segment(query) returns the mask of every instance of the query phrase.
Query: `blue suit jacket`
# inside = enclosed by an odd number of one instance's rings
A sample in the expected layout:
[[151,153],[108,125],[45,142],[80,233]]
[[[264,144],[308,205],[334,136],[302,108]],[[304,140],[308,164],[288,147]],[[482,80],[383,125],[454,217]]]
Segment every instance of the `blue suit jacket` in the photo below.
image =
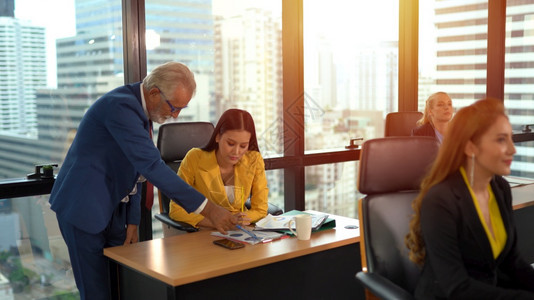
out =
[[50,196],[51,207],[62,221],[68,222],[82,230],[91,233],[98,233],[105,229],[111,219],[112,214],[122,199],[132,191],[134,185],[138,184],[138,193],[129,197],[126,224],[139,224],[140,216],[141,184],[136,182],[140,173],[168,196],[190,212],[198,208],[205,197],[187,184],[161,160],[159,152],[149,135],[149,121],[141,105],[140,82],[117,88],[104,95],[89,108],[79,125],[77,133],[58,174]]

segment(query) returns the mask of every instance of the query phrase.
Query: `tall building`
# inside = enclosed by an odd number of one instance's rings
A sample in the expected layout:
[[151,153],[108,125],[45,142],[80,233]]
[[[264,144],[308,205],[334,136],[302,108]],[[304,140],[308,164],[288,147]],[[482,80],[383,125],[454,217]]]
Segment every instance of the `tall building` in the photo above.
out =
[[249,111],[254,118],[260,146],[264,153],[281,153],[281,145],[267,142],[271,139],[267,135],[276,134],[279,130],[280,122],[275,122],[279,116],[278,108],[282,106],[282,88],[281,27],[280,20],[273,17],[270,11],[257,8],[246,9],[242,14],[224,18],[219,16],[215,23],[215,95],[217,116],[229,108],[239,108]]
[[[487,24],[488,0],[472,0],[470,1],[435,1],[435,24],[437,32],[436,74],[433,91],[441,90],[450,94],[455,107],[462,107],[486,96]],[[534,1],[507,1],[507,8],[504,100],[510,121],[515,131],[520,131],[525,124],[534,124],[534,46],[534,40],[532,39],[534,7]],[[512,175],[530,177],[534,176],[534,141],[516,144],[517,153],[512,166]]]
[[14,0],[0,0],[0,16],[7,17],[14,17],[14,8],[15,10]]
[[[307,73],[315,76],[305,76],[305,88],[308,99],[308,109],[312,111],[306,121],[306,135],[317,136],[326,134],[322,126],[313,126],[313,123],[321,123],[324,111],[348,109],[354,111],[363,111],[367,112],[378,111],[383,112],[379,119],[374,121],[384,122],[386,112],[397,111],[398,87],[398,41],[386,41],[370,43],[361,43],[341,59],[339,53],[337,59],[333,59],[334,47],[324,36],[309,36],[306,42],[305,62]],[[367,139],[382,136],[384,132],[378,127],[372,127],[379,130],[361,137]],[[341,147],[345,145],[334,144],[330,146]]]
[[32,25],[27,21],[17,19],[9,16],[0,16],[0,23],[0,76],[0,80],[3,84],[3,88],[0,94],[0,134],[4,134],[32,138],[36,137],[37,128],[35,104],[35,91],[46,86],[46,65],[45,28]]
[[[534,0],[527,1],[507,1],[506,45],[505,64],[505,84],[504,88],[505,98],[505,104],[511,123],[515,130],[521,131],[526,124],[534,124],[534,42],[533,37],[534,25],[533,21],[534,15]],[[516,144],[516,148],[517,152],[512,165],[512,171],[514,175],[529,177],[534,177],[534,141]]]
[[[275,17],[271,11],[257,8],[249,8],[238,14],[225,17],[217,16],[214,24],[215,52],[214,65],[215,105],[217,117],[230,108],[238,108],[250,112],[254,119],[259,146],[263,156],[276,155],[283,152],[282,124],[281,120],[282,92],[281,24],[279,18]],[[271,171],[266,174],[270,187],[269,201],[283,206],[283,182],[281,172]]]
[[347,84],[342,87],[347,89],[348,93],[344,93],[348,102],[345,106],[355,110],[379,110],[385,112],[397,111],[398,91],[398,41],[393,41],[387,42],[383,42],[370,44],[362,44],[354,56],[347,64],[347,69],[343,72],[347,75],[346,79]]
[[487,0],[473,0],[468,2],[454,1],[435,1],[435,20],[437,48],[436,57],[435,90],[445,91],[452,97],[455,107],[462,107],[470,104],[476,100],[484,97],[486,93],[487,25],[487,17],[488,9]]
[[45,28],[33,25],[27,20],[21,20],[14,18],[14,0],[0,0],[0,62],[0,81],[4,84],[0,96],[0,178],[18,177],[31,170],[31,164],[35,161],[34,156],[31,152],[35,153],[34,146],[37,136],[36,97],[36,90],[46,87],[46,57]]

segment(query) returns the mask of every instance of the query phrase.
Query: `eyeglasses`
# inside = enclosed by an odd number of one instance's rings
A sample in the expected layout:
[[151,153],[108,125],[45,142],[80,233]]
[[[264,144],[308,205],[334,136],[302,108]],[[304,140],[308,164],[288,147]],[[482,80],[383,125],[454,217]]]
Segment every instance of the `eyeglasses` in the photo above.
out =
[[171,104],[169,100],[165,100],[167,104],[168,104],[170,108],[170,112],[173,113],[179,111],[180,111],[185,108],[187,108],[187,105],[182,107],[176,107]]
[[160,92],[160,93],[163,97],[165,101],[169,106],[170,108],[170,112],[173,113],[178,112],[176,111],[181,111],[183,109],[187,108],[187,105],[186,105],[182,107],[177,107],[173,106],[169,100],[167,98],[163,92],[156,86]]

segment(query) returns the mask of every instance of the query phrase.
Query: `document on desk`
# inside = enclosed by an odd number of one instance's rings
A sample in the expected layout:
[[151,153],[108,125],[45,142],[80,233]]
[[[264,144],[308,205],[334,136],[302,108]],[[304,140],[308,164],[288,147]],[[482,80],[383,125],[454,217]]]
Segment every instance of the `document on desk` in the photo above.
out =
[[256,236],[258,238],[254,238],[242,231],[228,231],[226,235],[219,232],[212,232],[211,235],[215,236],[229,239],[238,242],[252,244],[252,245],[260,243],[265,243],[269,242],[286,237],[290,237],[283,233],[266,231],[258,231],[254,230],[252,231]]
[[[265,217],[257,222],[256,225],[255,230],[269,230],[273,231],[288,230],[289,221],[293,219],[295,215],[300,213],[304,214],[305,212],[292,211],[285,214],[274,216],[269,214]],[[312,231],[318,230],[328,219],[328,214],[311,214],[312,218]],[[292,223],[292,229],[295,229],[295,222]]]

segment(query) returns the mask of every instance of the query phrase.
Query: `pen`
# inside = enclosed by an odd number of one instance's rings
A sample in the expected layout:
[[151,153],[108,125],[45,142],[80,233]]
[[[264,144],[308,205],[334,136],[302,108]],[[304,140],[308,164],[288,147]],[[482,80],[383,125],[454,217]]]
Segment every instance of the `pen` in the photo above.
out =
[[260,241],[261,241],[261,239],[253,233],[253,232],[246,229],[240,225],[236,225],[237,228],[243,231],[254,239]]
[[289,235],[285,234],[281,236],[282,237],[271,239],[266,239],[261,241],[262,243],[266,243],[271,242],[276,240],[280,240],[285,239],[290,237]]

